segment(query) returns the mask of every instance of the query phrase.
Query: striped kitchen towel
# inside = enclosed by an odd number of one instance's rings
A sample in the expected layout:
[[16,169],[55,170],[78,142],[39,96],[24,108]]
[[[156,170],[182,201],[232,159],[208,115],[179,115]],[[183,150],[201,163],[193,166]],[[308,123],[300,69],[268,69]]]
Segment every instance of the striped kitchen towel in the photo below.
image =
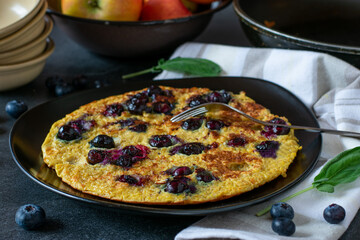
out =
[[[219,64],[223,68],[222,76],[240,76],[264,79],[275,83],[289,90],[302,100],[307,106],[313,110],[321,126],[328,128],[360,132],[360,70],[345,62],[329,55],[315,52],[290,50],[257,48],[250,48],[198,43],[187,43],[180,46],[171,57],[192,57],[209,59]],[[312,174],[295,187],[276,197],[264,203],[236,211],[208,216],[182,231],[176,236],[176,240],[195,239],[300,239],[338,239],[346,230],[360,207],[360,180],[347,184],[337,186],[335,193],[330,194],[312,190],[288,201],[296,211],[294,221],[297,227],[295,234],[290,237],[279,236],[271,230],[271,220],[269,216],[255,217],[255,213],[266,206],[311,185],[312,180],[318,173],[325,162],[344,150],[360,145],[360,141],[356,139],[323,134],[323,149],[321,155],[321,160]],[[325,222],[322,216],[324,208],[334,202],[343,206],[346,210],[347,215],[344,221],[337,225],[332,225]],[[164,71],[155,78],[155,80],[192,77],[179,73]]]

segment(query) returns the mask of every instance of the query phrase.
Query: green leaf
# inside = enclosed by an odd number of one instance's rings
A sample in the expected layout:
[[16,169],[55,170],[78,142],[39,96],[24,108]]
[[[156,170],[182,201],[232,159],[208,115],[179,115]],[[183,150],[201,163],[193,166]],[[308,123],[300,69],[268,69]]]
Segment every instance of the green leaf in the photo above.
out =
[[221,67],[217,64],[209,60],[200,58],[184,58],[179,57],[172,59],[168,60],[160,59],[157,66],[137,72],[121,76],[123,79],[127,79],[133,77],[148,73],[153,73],[160,72],[163,70],[178,72],[183,73],[190,75],[198,76],[203,77],[216,76],[220,75],[221,71],[222,71]]
[[[333,193],[335,189],[334,188],[335,185],[352,182],[357,179],[360,175],[360,146],[352,149],[345,151],[341,153],[331,160],[327,162],[320,172],[315,178],[311,186],[293,194],[279,201],[284,202],[305,192],[315,188],[319,191],[324,192]],[[268,207],[258,212],[255,216],[261,216],[270,211],[271,206]]]
[[318,191],[332,193],[334,192],[334,186],[329,184],[323,184],[319,185],[316,187]]
[[196,58],[182,58],[178,57],[161,63],[159,61],[159,65],[158,68],[160,68],[164,70],[185,73],[190,75],[203,76],[218,76],[221,72],[222,71],[221,67],[217,64],[211,61],[206,59]]
[[328,185],[335,186],[339,184],[348,183],[353,181],[357,179],[360,175],[360,146],[352,149],[345,151],[341,153],[331,160],[324,166],[320,172],[314,179],[313,185],[318,189],[329,189],[329,187],[323,185]]

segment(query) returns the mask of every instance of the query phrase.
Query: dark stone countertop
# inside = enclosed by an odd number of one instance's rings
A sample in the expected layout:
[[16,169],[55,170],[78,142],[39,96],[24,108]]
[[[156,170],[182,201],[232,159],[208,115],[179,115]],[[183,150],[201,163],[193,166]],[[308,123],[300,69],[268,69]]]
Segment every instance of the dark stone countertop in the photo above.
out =
[[[158,59],[126,60],[121,60],[99,56],[91,53],[74,43],[55,26],[51,35],[56,45],[56,50],[48,60],[43,72],[36,80],[29,84],[14,90],[0,93],[0,174],[1,178],[0,191],[1,226],[0,231],[0,239],[114,239],[173,239],[177,233],[202,217],[178,217],[135,215],[104,208],[97,208],[92,205],[68,198],[48,190],[34,182],[22,172],[12,159],[8,141],[11,128],[15,121],[8,116],[4,110],[7,102],[14,99],[20,99],[26,102],[30,108],[55,98],[48,93],[44,83],[47,77],[57,75],[67,79],[83,73],[92,80],[105,80],[110,83],[121,81],[119,76],[155,65]],[[215,15],[208,27],[195,41],[217,43],[239,46],[250,46],[243,33],[235,13],[230,5],[223,11]],[[14,220],[16,210],[22,205],[27,203],[34,203],[43,207],[47,215],[47,223],[37,231],[25,231],[16,224]],[[349,229],[341,239],[358,239],[359,228],[360,224],[358,214]],[[142,77],[150,80],[152,75]]]

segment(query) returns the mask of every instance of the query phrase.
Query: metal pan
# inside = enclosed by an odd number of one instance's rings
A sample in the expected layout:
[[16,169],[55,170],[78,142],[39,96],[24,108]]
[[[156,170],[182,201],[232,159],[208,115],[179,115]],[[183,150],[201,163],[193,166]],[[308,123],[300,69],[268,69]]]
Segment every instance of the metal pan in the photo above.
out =
[[344,60],[360,69],[360,1],[356,0],[300,0],[296,1],[282,0],[233,0],[233,6],[239,18],[244,31],[250,42],[255,46],[317,51],[330,54]]

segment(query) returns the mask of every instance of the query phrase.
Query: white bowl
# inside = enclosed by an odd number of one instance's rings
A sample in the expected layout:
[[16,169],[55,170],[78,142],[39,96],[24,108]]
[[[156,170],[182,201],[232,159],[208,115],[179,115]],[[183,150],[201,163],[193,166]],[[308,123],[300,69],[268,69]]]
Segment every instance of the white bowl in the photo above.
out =
[[43,32],[45,24],[44,17],[47,7],[47,2],[45,2],[42,7],[38,14],[29,22],[23,27],[19,30],[12,34],[7,36],[7,37],[0,39],[0,53],[12,50],[19,47],[24,45],[32,41],[36,38]]
[[0,66],[3,65],[15,64],[29,60],[38,56],[43,52],[46,46],[47,40],[48,35],[52,32],[53,24],[52,19],[46,16],[45,19],[45,26],[44,30],[38,38],[34,39],[31,43],[7,52],[0,53]]
[[49,37],[49,42],[44,52],[39,56],[35,58],[28,61],[17,64],[8,65],[0,66],[0,91],[9,90],[26,84],[30,82],[40,75],[45,65],[47,58],[51,55],[54,50],[55,45],[53,41]]
[[13,33],[18,30],[31,20],[39,11],[44,4],[45,0],[0,0],[0,39],[5,37]]

